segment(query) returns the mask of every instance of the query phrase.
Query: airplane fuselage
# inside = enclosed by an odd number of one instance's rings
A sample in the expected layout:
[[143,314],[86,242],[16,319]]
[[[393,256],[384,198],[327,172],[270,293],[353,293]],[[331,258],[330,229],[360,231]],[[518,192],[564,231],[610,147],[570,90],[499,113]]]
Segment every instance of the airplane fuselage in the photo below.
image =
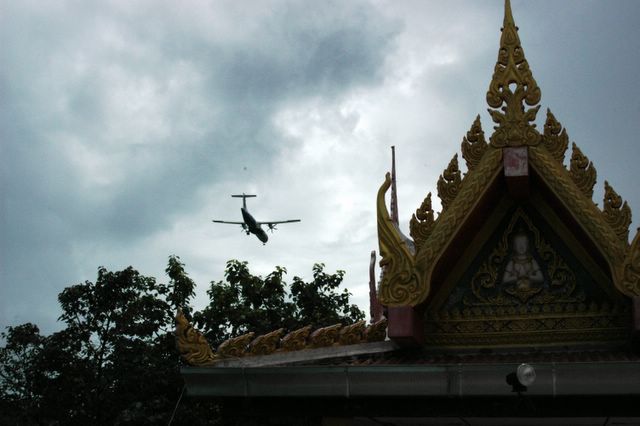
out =
[[240,195],[231,195],[231,197],[243,199],[243,205],[241,211],[243,222],[228,221],[213,219],[213,222],[217,223],[241,225],[244,232],[248,235],[253,234],[264,244],[268,241],[268,237],[265,231],[262,227],[262,225],[267,225],[268,229],[272,231],[276,229],[276,225],[285,223],[300,222],[300,219],[296,219],[280,220],[259,222],[247,211],[246,198],[256,197],[256,195],[246,194]]
[[244,206],[241,209],[243,220],[246,226],[245,230],[246,230],[247,234],[252,233],[262,242],[265,243],[268,241],[268,237],[266,233],[257,222],[254,218],[248,211]]

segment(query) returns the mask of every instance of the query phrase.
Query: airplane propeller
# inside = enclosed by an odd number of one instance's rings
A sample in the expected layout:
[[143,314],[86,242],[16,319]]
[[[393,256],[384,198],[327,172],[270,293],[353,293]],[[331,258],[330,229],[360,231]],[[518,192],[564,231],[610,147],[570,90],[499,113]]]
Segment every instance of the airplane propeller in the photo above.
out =
[[268,227],[271,232],[272,234],[274,230],[277,230],[277,228],[275,224],[268,224]]

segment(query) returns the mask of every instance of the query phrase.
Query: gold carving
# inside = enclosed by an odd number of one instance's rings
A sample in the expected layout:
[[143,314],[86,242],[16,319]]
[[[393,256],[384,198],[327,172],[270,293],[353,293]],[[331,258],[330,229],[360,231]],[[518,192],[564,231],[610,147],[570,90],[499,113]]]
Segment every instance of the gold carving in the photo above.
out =
[[[514,214],[499,243],[471,280],[471,290],[475,298],[465,297],[464,304],[470,306],[519,306],[527,302],[531,304],[546,304],[554,302],[573,302],[584,299],[583,294],[573,298],[576,281],[575,275],[564,261],[544,239],[528,217],[522,210],[518,209]],[[543,263],[539,265],[534,256],[534,251]],[[520,223],[525,225],[525,229],[515,228]],[[533,241],[529,241],[529,235],[533,235]],[[543,285],[548,278],[548,287]],[[545,274],[542,273],[541,266],[545,268]]]
[[434,216],[434,212],[432,208],[431,193],[429,193],[421,205],[412,216],[410,223],[410,234],[415,244],[417,250],[427,240],[435,223]]
[[300,350],[305,348],[307,344],[307,339],[311,331],[311,326],[309,325],[300,329],[293,331],[289,333],[282,339],[281,344],[281,350],[285,352]]
[[478,115],[474,121],[470,129],[467,133],[466,137],[464,137],[461,146],[462,155],[469,171],[473,170],[479,163],[483,155],[487,148],[487,144],[485,140],[484,133],[481,126],[480,119],[480,115]]
[[558,162],[563,163],[569,140],[566,130],[562,128],[562,126],[556,119],[549,109],[547,109],[547,117],[544,125],[543,142],[545,147]]
[[600,248],[612,267],[621,263],[625,255],[627,243],[623,244],[611,231],[610,227],[604,219],[603,214],[597,208],[591,199],[587,198],[571,181],[563,166],[554,160],[547,151],[534,147],[529,150],[530,163],[539,171],[545,171],[540,175],[556,195],[574,215],[585,230],[589,233],[593,240]]
[[251,332],[246,334],[230,339],[220,344],[217,351],[220,356],[225,358],[232,357],[240,357],[244,356],[249,344],[253,340],[255,333]]
[[[599,210],[591,199],[595,167],[575,148],[569,172],[562,164],[568,144],[567,132],[548,110],[543,137],[535,128],[534,121],[538,110],[541,93],[525,59],[511,11],[510,2],[507,0],[498,57],[487,95],[487,100],[493,120],[497,125],[489,143],[490,148],[483,149],[483,135],[478,118],[462,144],[463,156],[470,172],[461,180],[456,156],[438,181],[438,194],[442,200],[443,210],[435,221],[428,195],[410,222],[411,234],[416,244],[415,256],[390,220],[384,197],[390,185],[390,176],[381,187],[377,196],[378,230],[383,276],[380,282],[379,301],[388,306],[414,306],[425,301],[429,295],[433,272],[441,257],[502,167],[502,149],[495,149],[509,146],[528,146],[530,165],[594,243],[607,262],[615,288],[629,296],[635,296],[637,287],[634,280],[625,278],[625,268],[632,272],[631,261],[626,263],[628,243],[628,226],[632,217],[628,205],[612,195],[606,196],[604,213]],[[540,294],[527,295],[523,293],[521,299],[530,300]]]
[[438,195],[442,203],[442,211],[445,211],[450,205],[458,194],[461,182],[461,174],[458,166],[457,155],[456,153],[447,167],[439,178],[437,184]]
[[626,201],[623,203],[622,199],[609,184],[606,180],[605,183],[605,188],[603,212],[604,217],[606,221],[611,227],[619,238],[627,244],[628,240],[629,226],[631,222],[631,211]]
[[572,179],[587,198],[591,199],[593,195],[593,188],[595,184],[597,172],[592,162],[582,153],[574,142],[572,145],[572,153],[569,172]]
[[362,336],[366,326],[364,319],[353,324],[346,326],[340,330],[339,337],[339,343],[342,345],[348,345],[360,343],[362,340]]
[[460,192],[449,209],[440,215],[429,238],[416,253],[415,262],[415,274],[417,282],[421,283],[417,292],[408,295],[404,300],[406,305],[414,306],[425,300],[429,293],[431,274],[438,259],[459,228],[488,187],[499,171],[502,164],[502,150],[488,150],[481,160],[476,170],[465,177],[461,185]]
[[550,157],[546,151],[533,148],[529,150],[531,162],[537,170],[544,170],[542,177],[556,195],[572,213],[597,246],[608,261],[610,268],[614,285],[619,291],[628,296],[633,297],[637,295],[637,288],[633,285],[629,286],[624,276],[625,258],[628,258],[627,250],[628,246],[628,226],[631,220],[631,213],[626,201],[624,205],[618,194],[605,181],[604,213],[599,210],[591,199],[587,198],[578,187],[569,181],[563,167]]
[[617,342],[624,341],[629,338],[630,310],[627,305],[618,305],[604,301],[599,305],[593,302],[588,305],[583,302],[565,303],[552,303],[540,306],[502,307],[490,306],[459,311],[432,313],[425,317],[425,338],[429,344],[445,347],[482,347],[504,345],[543,345],[564,344],[571,342]]
[[177,348],[181,356],[188,364],[196,366],[208,365],[212,364],[219,358],[211,349],[205,337],[190,324],[180,308],[176,315],[176,328],[175,332]]
[[388,319],[384,318],[366,328],[363,334],[364,340],[367,342],[376,342],[383,341],[386,339],[387,321]]
[[266,355],[275,352],[281,336],[285,330],[282,328],[261,336],[260,336],[253,340],[249,346],[249,353],[252,355]]
[[627,290],[627,294],[631,294],[637,297],[640,296],[640,229],[638,229],[626,256],[621,275],[622,279],[621,285]]
[[535,119],[539,106],[525,110],[523,101],[531,107],[539,103],[541,96],[541,92],[531,72],[519,39],[518,30],[513,19],[509,0],[505,1],[505,13],[498,58],[490,86],[486,96],[487,102],[490,107],[489,111],[494,122],[498,124],[490,140],[493,147],[536,145],[541,141],[541,136],[535,128],[535,124],[531,124]]
[[339,333],[342,326],[341,324],[337,324],[330,326],[321,328],[311,333],[309,340],[309,346],[313,348],[317,348],[331,346],[336,342]]
[[[380,283],[379,300],[384,305],[399,305],[411,303],[417,296],[424,293],[425,289],[419,282],[414,269],[414,257],[389,216],[384,197],[391,184],[391,178],[388,172],[386,177],[377,194],[377,217],[379,246],[381,257],[380,265],[383,270],[383,274]],[[428,293],[428,286],[426,292]]]

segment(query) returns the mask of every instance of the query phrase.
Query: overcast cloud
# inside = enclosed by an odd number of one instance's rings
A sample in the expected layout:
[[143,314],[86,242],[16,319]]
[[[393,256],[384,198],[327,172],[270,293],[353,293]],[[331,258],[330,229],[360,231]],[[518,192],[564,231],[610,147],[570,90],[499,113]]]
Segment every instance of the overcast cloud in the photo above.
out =
[[[479,112],[486,133],[493,127],[486,110],[485,96],[496,59],[503,1],[254,1],[175,1],[53,2],[1,0],[0,5],[0,127],[1,153],[0,327],[32,321],[47,332],[57,329],[57,294],[67,286],[95,278],[98,265],[117,270],[132,265],[142,273],[163,280],[168,255],[179,254],[197,285],[197,305],[205,304],[208,281],[221,279],[227,259],[247,260],[253,272],[264,274],[281,264],[293,275],[310,278],[313,262],[325,262],[329,270],[346,269],[345,283],[362,309],[368,310],[368,266],[370,250],[377,249],[374,196],[390,165],[390,146],[396,144],[401,225],[408,234],[408,220],[460,145],[460,141]],[[636,76],[640,63],[640,4],[636,1],[513,1],[512,5],[527,59],[543,94],[537,126],[541,129],[548,106],[599,171],[595,200],[601,204],[603,180],[607,179],[640,216],[640,192],[635,171],[640,155],[639,133],[640,91]],[[248,206],[258,220],[302,219],[302,223],[280,226],[267,245],[241,234],[238,227],[211,224],[211,219],[240,220],[239,200],[229,198],[229,193],[258,193]]]

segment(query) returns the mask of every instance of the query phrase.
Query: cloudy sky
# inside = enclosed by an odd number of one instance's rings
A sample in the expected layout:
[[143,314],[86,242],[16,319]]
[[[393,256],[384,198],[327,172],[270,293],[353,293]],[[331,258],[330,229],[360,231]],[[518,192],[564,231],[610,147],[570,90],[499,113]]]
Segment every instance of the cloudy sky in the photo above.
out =
[[[203,306],[209,281],[221,279],[227,259],[248,260],[253,273],[266,274],[279,264],[295,275],[310,278],[312,264],[323,261],[329,271],[347,270],[345,283],[362,309],[367,309],[369,251],[377,248],[374,207],[376,192],[390,166],[390,145],[396,145],[401,225],[408,234],[408,219],[434,185],[478,112],[487,133],[492,129],[484,100],[495,62],[503,13],[503,1],[359,1],[56,1],[0,0],[0,328],[29,321],[38,323],[45,333],[55,330],[60,313],[55,296],[68,285],[94,279],[99,265],[118,270],[132,265],[142,273],[162,279],[169,254],[179,255],[198,285],[196,305]],[[640,159],[640,85],[637,78],[640,67],[640,2],[633,0],[513,1],[513,11],[527,59],[543,94],[537,124],[540,129],[548,106],[595,165],[599,176],[594,199],[601,204],[603,180],[607,179],[636,212],[632,230],[640,223],[640,191],[635,170]],[[258,193],[248,206],[258,220],[303,219],[300,224],[282,225],[265,246],[236,227],[211,224],[211,219],[239,220],[240,201],[229,197],[230,193]]]

